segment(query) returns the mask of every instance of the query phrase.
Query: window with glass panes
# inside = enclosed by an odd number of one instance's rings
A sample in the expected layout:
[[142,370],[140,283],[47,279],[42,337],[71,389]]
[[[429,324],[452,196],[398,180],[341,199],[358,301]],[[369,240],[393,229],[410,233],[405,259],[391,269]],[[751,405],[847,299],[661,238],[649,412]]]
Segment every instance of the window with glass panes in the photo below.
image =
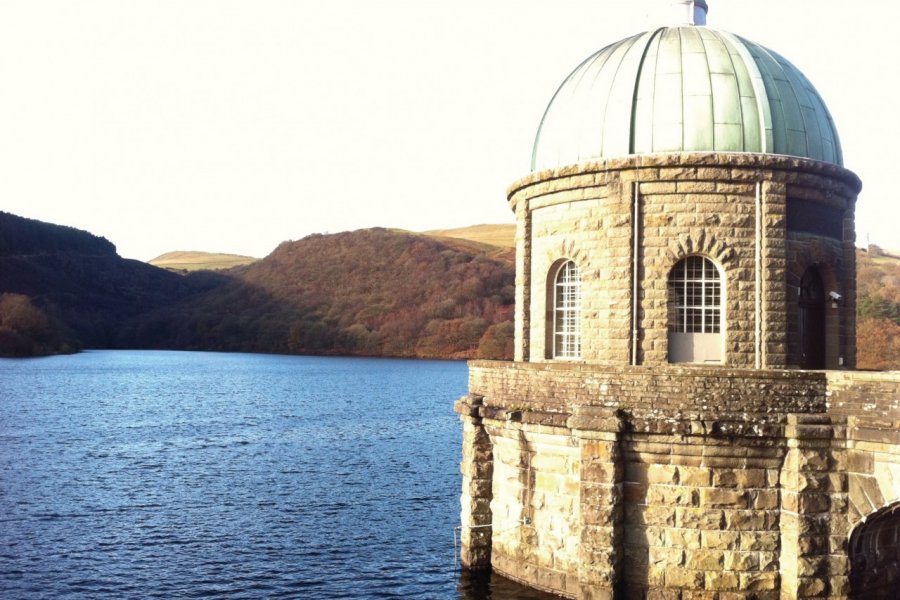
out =
[[579,358],[581,354],[581,338],[580,334],[581,316],[581,279],[578,267],[573,261],[568,261],[560,267],[555,280],[554,299],[554,358]]
[[711,260],[700,256],[691,256],[682,260],[674,266],[669,276],[669,313],[668,317],[669,331],[679,333],[719,333],[721,329],[721,279],[718,269]]

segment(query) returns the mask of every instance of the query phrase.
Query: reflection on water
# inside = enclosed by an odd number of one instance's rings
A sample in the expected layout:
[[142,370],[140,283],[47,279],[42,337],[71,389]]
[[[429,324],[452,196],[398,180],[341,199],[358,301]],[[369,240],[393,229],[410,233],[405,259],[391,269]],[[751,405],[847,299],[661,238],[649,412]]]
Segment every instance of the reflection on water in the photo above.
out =
[[460,423],[450,407],[466,389],[467,367],[461,362],[273,356],[234,354],[118,351],[24,360],[0,360],[0,598],[433,598],[512,600],[550,598],[497,577],[473,577],[460,571],[454,557],[453,529],[459,524]]
[[459,583],[459,598],[467,600],[559,600],[559,596],[549,594],[534,590],[511,581],[495,574],[463,571],[460,576]]

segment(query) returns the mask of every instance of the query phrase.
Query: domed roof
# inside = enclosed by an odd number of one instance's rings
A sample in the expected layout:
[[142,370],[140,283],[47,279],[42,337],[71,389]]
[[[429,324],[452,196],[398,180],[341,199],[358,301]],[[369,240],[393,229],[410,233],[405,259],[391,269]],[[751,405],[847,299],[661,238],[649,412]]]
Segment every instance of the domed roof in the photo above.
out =
[[532,160],[533,171],[577,163],[634,154],[705,151],[762,153],[792,155],[842,165],[842,155],[836,127],[823,101],[807,78],[791,63],[773,51],[735,35],[705,26],[664,27],[633,36],[601,49],[578,66],[562,84],[547,107],[536,137]]

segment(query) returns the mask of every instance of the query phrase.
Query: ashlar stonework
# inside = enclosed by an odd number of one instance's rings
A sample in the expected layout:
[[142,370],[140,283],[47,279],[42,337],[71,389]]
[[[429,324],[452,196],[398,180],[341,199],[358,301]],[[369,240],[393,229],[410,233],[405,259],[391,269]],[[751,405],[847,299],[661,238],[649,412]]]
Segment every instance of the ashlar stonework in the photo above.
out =
[[[487,569],[561,596],[584,599],[700,599],[891,598],[900,575],[900,373],[855,373],[855,310],[854,207],[861,184],[853,173],[839,166],[803,158],[760,154],[698,152],[633,156],[536,172],[511,186],[508,199],[517,219],[516,350],[514,362],[471,361],[469,394],[455,404],[463,423],[462,560],[468,569]],[[672,320],[696,311],[714,346],[714,360],[685,361],[672,355]],[[700,257],[716,268],[712,278],[690,274],[682,285],[698,298],[683,298],[672,271],[688,257]],[[559,268],[570,261],[581,279],[560,298]],[[575,356],[557,354],[559,330],[578,339]]]

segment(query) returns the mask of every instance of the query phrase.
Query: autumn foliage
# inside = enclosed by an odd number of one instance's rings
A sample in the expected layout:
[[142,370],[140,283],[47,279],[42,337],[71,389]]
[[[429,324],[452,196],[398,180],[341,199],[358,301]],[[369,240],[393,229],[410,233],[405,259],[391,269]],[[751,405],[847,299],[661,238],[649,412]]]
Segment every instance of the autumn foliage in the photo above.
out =
[[23,357],[77,352],[81,346],[70,330],[57,319],[49,316],[42,310],[33,305],[28,297],[20,294],[4,293],[0,295],[0,356],[16,356]]
[[857,251],[857,314],[857,366],[861,369],[900,370],[900,258],[885,253],[876,246],[872,246],[866,251]]
[[0,292],[13,294],[6,302],[8,317],[0,321],[0,353],[16,355],[65,351],[45,343],[46,328],[62,330],[71,350],[80,343],[89,348],[151,348],[289,353],[459,358],[474,357],[509,358],[512,353],[512,316],[514,281],[512,250],[465,240],[439,238],[383,229],[310,236],[299,241],[283,243],[269,256],[253,264],[219,272],[201,271],[179,274],[118,257],[110,242],[89,233],[0,213]]
[[150,315],[137,325],[134,338],[152,346],[284,353],[466,358],[478,355],[502,358],[511,356],[514,283],[511,251],[499,259],[495,248],[382,229],[372,229],[328,235],[313,235],[295,242],[285,242],[262,261],[229,271],[227,283]]

